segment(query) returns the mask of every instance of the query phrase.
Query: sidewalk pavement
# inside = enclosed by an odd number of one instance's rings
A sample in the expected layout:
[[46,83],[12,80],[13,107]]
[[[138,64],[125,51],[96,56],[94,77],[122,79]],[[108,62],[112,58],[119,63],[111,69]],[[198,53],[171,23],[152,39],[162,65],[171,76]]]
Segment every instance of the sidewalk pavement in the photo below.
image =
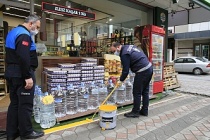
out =
[[67,129],[50,134],[47,134],[38,140],[210,140],[210,98],[201,96],[197,96],[189,94],[181,94],[179,95],[173,95],[172,97],[168,97],[150,105],[149,112],[149,116],[147,117],[140,116],[139,118],[125,118],[123,114],[117,116],[117,124],[116,128],[112,130],[106,130],[104,131],[99,128],[98,122],[94,122],[89,124]]
[[175,89],[176,91],[187,93],[197,94],[201,95],[210,96],[210,74],[204,75],[199,75],[183,74],[178,74],[178,79],[181,86],[180,88]]
[[185,94],[181,94],[181,95],[166,99],[159,102],[151,105],[148,117],[130,118],[126,118],[122,115],[118,115],[117,126],[115,129],[102,131],[99,126],[97,122],[73,128],[72,128],[46,135],[39,140],[189,140],[210,140],[210,98],[199,96]]

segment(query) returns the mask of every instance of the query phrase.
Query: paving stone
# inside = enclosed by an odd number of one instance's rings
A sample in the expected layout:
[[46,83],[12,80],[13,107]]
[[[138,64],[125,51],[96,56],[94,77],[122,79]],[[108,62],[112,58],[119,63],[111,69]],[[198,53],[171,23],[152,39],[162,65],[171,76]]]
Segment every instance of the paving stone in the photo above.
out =
[[193,130],[192,129],[192,133],[196,136],[203,136],[203,133],[202,133],[198,130],[199,131]]
[[116,137],[117,135],[118,134],[114,131],[108,131],[110,132],[105,131],[108,133],[104,133],[104,131],[101,131],[101,134],[103,134],[103,136],[108,137]]
[[77,134],[81,132],[87,131],[89,130],[85,127],[79,126],[81,127],[77,127],[75,131]]
[[195,136],[194,135],[190,135],[186,134],[184,135],[187,140],[197,140]]
[[91,132],[88,137],[91,139],[96,138],[102,136],[102,134],[101,133],[97,133]]
[[45,140],[63,140],[63,139],[60,135],[56,135],[52,134]]
[[205,136],[210,138],[210,132],[202,132]]
[[78,136],[75,134],[70,135],[72,136],[66,136],[62,138],[65,140],[71,140],[69,139],[73,140],[76,140]]
[[118,132],[116,133],[120,132],[123,133],[127,133],[127,129],[123,127],[114,131]]
[[119,133],[121,132],[117,133],[117,139],[127,139],[127,133]]
[[203,132],[204,131],[209,131],[206,127],[202,125],[203,126],[196,126],[199,130]]
[[138,135],[141,136],[142,136],[150,132],[151,131],[145,130],[138,130]]
[[170,126],[166,125],[167,126],[160,128],[165,132],[163,133],[169,137],[175,135],[176,133]]
[[[142,136],[144,138],[148,140],[157,140],[156,135],[155,134],[150,132],[150,133],[147,134]],[[162,140],[163,140],[163,139],[162,138]]]
[[[103,136],[101,136],[97,137],[90,140],[105,140],[107,139]],[[85,140],[84,138],[83,140]]]
[[137,129],[140,130],[146,130],[146,126],[144,125],[137,125]]
[[90,123],[87,127],[88,129],[99,128],[99,123]]
[[203,136],[196,136],[197,140],[209,140],[210,138]]
[[63,129],[63,131],[59,131],[52,133],[55,135],[62,135],[64,131]]
[[176,135],[172,136],[174,139],[179,140],[186,140],[185,136],[183,134],[177,133]]
[[72,131],[64,131],[62,135],[62,137],[70,136],[71,135],[76,133]]
[[170,137],[172,138],[166,139],[169,140],[175,140],[177,139]]
[[137,129],[135,128],[129,128],[127,130],[129,135],[130,134],[136,134],[137,133]]
[[133,140],[140,137],[139,135],[135,134],[128,134],[127,140],[128,139],[129,140]]
[[104,140],[116,140],[116,138],[114,137],[106,137],[106,139]]

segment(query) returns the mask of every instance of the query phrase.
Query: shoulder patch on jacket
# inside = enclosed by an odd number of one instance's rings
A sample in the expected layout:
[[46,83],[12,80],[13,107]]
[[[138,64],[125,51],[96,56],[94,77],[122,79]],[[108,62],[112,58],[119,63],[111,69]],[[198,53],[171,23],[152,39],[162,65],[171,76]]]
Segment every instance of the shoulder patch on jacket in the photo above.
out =
[[22,45],[27,46],[29,46],[29,42],[25,41],[22,41]]

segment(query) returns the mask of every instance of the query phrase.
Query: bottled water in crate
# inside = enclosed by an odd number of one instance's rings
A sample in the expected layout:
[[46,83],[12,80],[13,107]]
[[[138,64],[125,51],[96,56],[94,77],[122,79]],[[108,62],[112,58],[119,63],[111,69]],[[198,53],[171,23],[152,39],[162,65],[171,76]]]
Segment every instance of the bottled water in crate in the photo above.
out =
[[129,101],[128,102],[133,100],[133,85],[130,81],[130,80],[131,79],[127,80],[125,84],[126,86],[126,96],[125,101]]
[[66,95],[64,91],[63,91],[59,85],[58,86],[55,92],[53,93],[55,101],[55,115],[57,118],[60,117],[64,117],[66,114]]
[[[112,93],[111,97],[107,100],[107,104],[115,104],[116,102],[116,91],[113,92],[115,93]],[[109,95],[111,93],[115,86],[112,81],[113,80],[109,80],[108,83],[107,90]],[[108,96],[108,95],[107,94],[107,96]]]
[[99,92],[99,104],[100,104],[104,101],[107,96],[108,93],[107,86],[104,86],[106,85],[102,83],[100,84],[99,85],[99,90],[98,88]]
[[66,114],[76,114],[77,112],[77,107],[78,101],[77,97],[78,98],[77,94],[77,90],[75,89],[74,88],[72,84],[67,88],[66,97]]
[[116,100],[117,104],[121,104],[125,103],[126,92],[125,85],[123,84],[117,88],[116,93],[116,97],[117,95]]
[[88,91],[85,86],[84,83],[81,83],[81,86],[78,91],[78,112],[84,112],[88,110]]
[[99,101],[98,103],[99,99],[98,97],[100,96],[98,94],[99,90],[98,92],[98,87],[96,86],[94,82],[92,82],[89,88],[89,92],[88,105],[88,109],[91,109],[89,110],[94,109],[96,109],[99,105]]
[[56,124],[55,111],[54,100],[52,96],[50,94],[49,96],[47,92],[45,95],[48,95],[43,97],[41,102],[40,103],[40,126],[43,128],[48,128],[52,127]]

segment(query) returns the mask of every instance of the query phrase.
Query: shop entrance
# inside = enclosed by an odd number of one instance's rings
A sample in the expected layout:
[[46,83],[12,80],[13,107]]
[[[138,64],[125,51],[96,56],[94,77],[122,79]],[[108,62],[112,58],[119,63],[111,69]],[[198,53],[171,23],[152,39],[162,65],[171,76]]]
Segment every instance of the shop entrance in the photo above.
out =
[[194,55],[198,57],[205,57],[206,59],[210,59],[209,53],[210,49],[210,48],[209,44],[196,44],[194,48]]

